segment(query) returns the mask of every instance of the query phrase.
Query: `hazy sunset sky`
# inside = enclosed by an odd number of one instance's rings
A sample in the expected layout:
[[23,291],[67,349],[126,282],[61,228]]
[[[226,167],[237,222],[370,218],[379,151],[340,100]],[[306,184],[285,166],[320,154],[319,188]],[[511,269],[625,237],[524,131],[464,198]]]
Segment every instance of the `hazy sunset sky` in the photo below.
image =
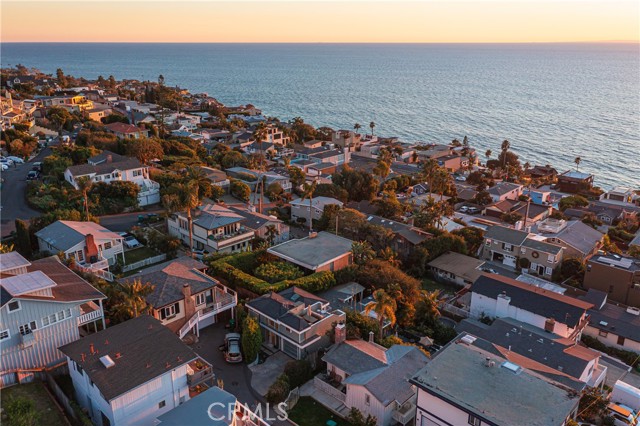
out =
[[579,0],[439,1],[261,1],[93,1],[11,1],[1,0],[2,42],[52,41],[71,42],[557,42],[580,41],[638,41],[640,37],[640,1]]

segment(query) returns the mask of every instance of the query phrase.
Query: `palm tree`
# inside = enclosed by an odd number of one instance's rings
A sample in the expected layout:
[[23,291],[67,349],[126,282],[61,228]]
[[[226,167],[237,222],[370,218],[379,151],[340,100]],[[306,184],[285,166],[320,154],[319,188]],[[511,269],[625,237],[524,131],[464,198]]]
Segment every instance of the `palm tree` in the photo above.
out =
[[273,246],[275,239],[275,237],[279,235],[279,233],[275,225],[268,225],[266,228],[266,234],[267,240],[271,246],[272,244]]
[[396,301],[382,289],[378,289],[373,294],[374,302],[366,305],[364,313],[367,315],[374,311],[379,322],[379,338],[382,339],[384,321],[388,320],[393,326],[396,322],[396,315],[395,315],[397,307]]
[[362,127],[359,123],[355,123],[353,129],[354,127],[354,133],[358,133],[358,132]]
[[508,140],[504,140],[501,145],[502,154],[503,158],[503,170],[505,167],[507,155],[508,150],[509,152],[510,146],[511,146],[509,141]]
[[529,162],[525,162],[523,166],[523,167],[525,171],[525,172],[529,169],[531,168],[531,164]]
[[369,126],[371,130],[371,136],[375,135],[374,134],[374,129],[376,125],[375,122],[371,121],[369,124]]
[[487,162],[489,160],[492,154],[492,152],[489,148],[485,153],[485,157],[487,158]]
[[118,284],[117,285],[118,302],[113,307],[117,315],[122,318],[135,318],[149,309],[145,299],[154,289],[155,287],[148,282],[144,283],[139,279],[135,279],[132,283],[129,282]]
[[433,320],[435,320],[439,318],[441,314],[439,310],[439,302],[441,294],[440,290],[436,290],[431,292],[423,292],[423,297],[421,301],[423,303],[425,310],[425,315]]
[[574,163],[576,164],[576,171],[579,171],[579,165],[580,165],[582,161],[581,156],[580,158],[579,156],[574,159]]
[[201,167],[197,166],[187,166],[185,169],[184,182],[188,184],[193,184],[197,189],[197,198],[201,200],[211,194],[211,182],[208,178],[205,172]]
[[309,199],[309,231],[312,232],[312,218],[313,208],[312,204],[313,200],[313,195],[316,189],[317,185],[317,181],[314,181],[310,184],[305,182],[302,189],[303,193],[302,200]]
[[164,196],[163,199],[163,204],[169,213],[175,212],[184,209],[187,215],[189,236],[189,247],[190,253],[193,249],[193,238],[192,215],[191,211],[197,207],[200,203],[198,196],[199,191],[196,183],[192,181],[188,183],[175,183],[170,189],[171,193]]
[[83,198],[83,202],[85,213],[85,220],[89,220],[88,196],[88,194],[92,187],[93,183],[91,179],[85,176],[77,178],[76,182],[78,189],[82,194]]
[[354,262],[358,265],[364,264],[375,257],[375,252],[371,245],[368,241],[354,241],[351,247],[351,251],[353,258]]
[[383,249],[379,251],[378,255],[380,259],[384,260],[394,267],[396,267],[400,266],[400,262],[398,258],[397,254],[392,248],[387,246]]
[[433,179],[436,172],[439,167],[437,162],[434,158],[430,158],[423,163],[422,171],[429,186],[429,192],[433,192]]

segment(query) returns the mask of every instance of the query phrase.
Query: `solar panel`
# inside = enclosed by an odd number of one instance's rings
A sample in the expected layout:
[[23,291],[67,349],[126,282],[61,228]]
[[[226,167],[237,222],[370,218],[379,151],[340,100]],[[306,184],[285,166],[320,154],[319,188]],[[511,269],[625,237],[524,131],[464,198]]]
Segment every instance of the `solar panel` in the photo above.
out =
[[6,278],[0,280],[0,285],[13,296],[18,296],[54,287],[57,284],[41,271],[34,271],[29,273]]
[[31,265],[32,264],[17,252],[11,252],[9,253],[0,254],[0,271],[10,270]]

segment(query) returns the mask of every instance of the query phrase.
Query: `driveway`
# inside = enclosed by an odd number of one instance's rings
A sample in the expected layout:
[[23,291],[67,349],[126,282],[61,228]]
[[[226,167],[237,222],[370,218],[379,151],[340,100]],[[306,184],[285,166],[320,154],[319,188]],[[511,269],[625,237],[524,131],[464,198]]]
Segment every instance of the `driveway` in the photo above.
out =
[[27,203],[26,197],[27,175],[31,170],[33,162],[41,162],[52,152],[50,147],[46,147],[35,157],[30,161],[20,165],[10,167],[7,171],[1,173],[3,181],[0,199],[1,211],[1,235],[6,236],[15,230],[15,219],[23,219],[28,220],[34,217],[40,216],[42,212],[31,208]]
[[225,323],[218,323],[205,328],[200,333],[199,342],[191,346],[194,351],[212,365],[217,379],[222,379],[224,383],[224,389],[237,397],[240,402],[254,406],[263,398],[251,388],[251,373],[248,367],[244,363],[234,364],[227,363],[224,358],[222,351],[218,347],[224,343],[224,335],[230,331],[224,328]]
[[277,352],[268,357],[264,363],[255,365],[250,368],[252,373],[251,380],[252,387],[259,393],[265,396],[269,388],[282,373],[283,373],[286,363],[293,359],[282,352]]

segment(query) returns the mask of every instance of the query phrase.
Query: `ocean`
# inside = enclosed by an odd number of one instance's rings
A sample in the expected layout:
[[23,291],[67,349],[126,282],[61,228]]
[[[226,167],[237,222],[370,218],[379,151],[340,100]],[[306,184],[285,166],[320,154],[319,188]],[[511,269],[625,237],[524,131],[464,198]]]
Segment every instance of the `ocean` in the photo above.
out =
[[490,148],[496,157],[503,139],[508,139],[523,163],[552,164],[562,171],[575,167],[573,160],[577,155],[583,159],[579,170],[595,174],[597,185],[607,188],[619,185],[640,187],[640,50],[638,44],[610,43],[594,44],[205,44],[86,43],[2,43],[1,48],[1,66],[21,64],[50,73],[61,67],[67,74],[95,78],[99,76],[156,80],[163,73],[167,85],[178,85],[195,93],[205,92],[228,105],[251,103],[262,109],[264,114],[286,120],[299,116],[315,126],[349,129],[358,121],[366,132],[370,121],[376,122],[375,133],[384,136],[399,136],[401,140],[444,143],[467,136],[484,161],[484,151]]

